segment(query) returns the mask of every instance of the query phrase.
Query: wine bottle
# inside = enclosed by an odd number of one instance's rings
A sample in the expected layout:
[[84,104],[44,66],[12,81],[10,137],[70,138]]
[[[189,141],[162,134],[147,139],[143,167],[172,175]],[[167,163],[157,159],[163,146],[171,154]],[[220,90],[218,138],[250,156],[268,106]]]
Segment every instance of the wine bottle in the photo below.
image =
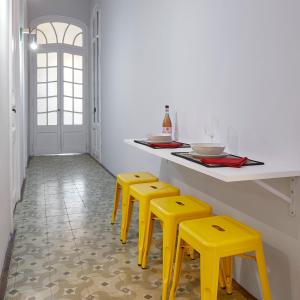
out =
[[172,124],[169,114],[169,105],[165,105],[165,114],[162,125],[162,133],[172,135]]

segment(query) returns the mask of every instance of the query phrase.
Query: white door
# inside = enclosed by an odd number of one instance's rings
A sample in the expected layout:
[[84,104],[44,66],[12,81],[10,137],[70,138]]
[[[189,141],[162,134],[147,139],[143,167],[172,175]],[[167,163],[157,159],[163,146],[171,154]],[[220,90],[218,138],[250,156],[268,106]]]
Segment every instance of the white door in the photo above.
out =
[[62,95],[61,100],[63,104],[62,110],[63,111],[61,131],[62,151],[64,153],[81,153],[86,152],[86,145],[85,132],[83,122],[83,94],[84,90],[83,81],[83,57],[80,53],[65,51],[62,53],[62,57],[63,73],[62,71],[63,82]]
[[37,27],[37,39],[39,46],[38,50],[34,56],[32,61],[33,67],[33,74],[32,79],[34,88],[33,93],[34,108],[33,112],[34,120],[34,127],[33,146],[35,155],[48,154],[71,153],[85,153],[87,149],[85,110],[86,105],[84,89],[85,89],[85,76],[86,72],[84,64],[83,32],[81,28],[71,24],[59,22],[40,23]]
[[12,89],[11,96],[11,116],[10,120],[11,132],[10,136],[11,142],[11,147],[10,151],[11,157],[11,176],[10,181],[11,189],[10,193],[11,193],[12,210],[14,210],[16,204],[19,199],[19,185],[18,178],[19,174],[18,161],[18,149],[17,132],[18,134],[17,127],[17,117],[15,101],[15,94],[13,90]]
[[20,163],[19,140],[20,129],[19,118],[20,114],[19,110],[20,106],[20,62],[21,64],[20,55],[20,51],[19,30],[20,26],[19,21],[19,5],[18,1],[12,1],[10,5],[11,15],[11,33],[10,41],[12,41],[11,45],[10,54],[10,63],[9,78],[10,96],[9,98],[11,110],[10,115],[10,162],[11,173],[10,176],[10,185],[11,203],[12,215],[14,209],[17,202],[20,198],[20,168],[19,161]]
[[91,58],[92,74],[91,73],[92,81],[91,80],[92,86],[91,85],[92,94],[92,107],[91,111],[92,115],[91,130],[92,128],[91,137],[91,153],[94,158],[100,162],[101,162],[101,118],[101,93],[100,86],[101,88],[100,71],[100,11],[97,5],[94,10],[91,27],[92,29],[92,34],[91,38],[92,42],[92,54]]
[[59,104],[58,81],[58,52],[48,51],[50,52],[41,52],[36,54],[34,67],[35,71],[34,82],[35,89],[34,106],[34,123],[35,127],[34,148],[34,154],[56,154],[61,152],[60,139]]

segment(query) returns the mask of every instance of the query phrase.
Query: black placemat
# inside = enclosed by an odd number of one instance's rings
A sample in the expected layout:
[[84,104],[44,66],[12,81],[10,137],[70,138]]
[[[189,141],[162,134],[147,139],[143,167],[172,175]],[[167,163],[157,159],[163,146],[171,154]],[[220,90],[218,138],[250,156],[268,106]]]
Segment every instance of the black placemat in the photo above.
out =
[[[154,147],[150,144],[156,144],[154,143],[150,143],[144,140],[134,140],[135,143],[141,144],[149,147],[155,149],[177,149],[175,148],[166,148]],[[178,149],[181,148],[190,148],[190,145],[185,143],[184,142],[181,146],[177,147]]]
[[[229,166],[215,165],[202,163],[200,159],[198,158],[193,157],[190,153],[191,152],[172,152],[171,154],[193,162],[209,168],[216,168],[227,167]],[[264,163],[262,162],[250,159],[248,159],[244,166],[251,166],[264,165]],[[227,154],[229,155],[225,157],[232,158],[242,158],[239,156],[234,155],[230,154]]]

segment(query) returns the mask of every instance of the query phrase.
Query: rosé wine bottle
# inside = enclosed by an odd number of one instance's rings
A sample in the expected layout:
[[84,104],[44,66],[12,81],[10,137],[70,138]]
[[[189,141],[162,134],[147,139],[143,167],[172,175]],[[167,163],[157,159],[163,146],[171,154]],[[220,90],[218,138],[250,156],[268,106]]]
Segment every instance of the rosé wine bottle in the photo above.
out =
[[165,114],[162,125],[162,133],[172,135],[172,124],[169,114],[169,105],[165,105]]

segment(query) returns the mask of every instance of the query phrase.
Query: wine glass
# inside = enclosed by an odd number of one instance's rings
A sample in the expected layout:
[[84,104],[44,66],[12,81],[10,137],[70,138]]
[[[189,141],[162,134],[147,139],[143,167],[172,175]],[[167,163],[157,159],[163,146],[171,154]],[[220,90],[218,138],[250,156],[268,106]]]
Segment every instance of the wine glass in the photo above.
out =
[[215,135],[215,134],[217,123],[216,119],[212,118],[211,118],[205,122],[204,127],[204,132],[206,135],[210,137],[210,141],[213,142]]

